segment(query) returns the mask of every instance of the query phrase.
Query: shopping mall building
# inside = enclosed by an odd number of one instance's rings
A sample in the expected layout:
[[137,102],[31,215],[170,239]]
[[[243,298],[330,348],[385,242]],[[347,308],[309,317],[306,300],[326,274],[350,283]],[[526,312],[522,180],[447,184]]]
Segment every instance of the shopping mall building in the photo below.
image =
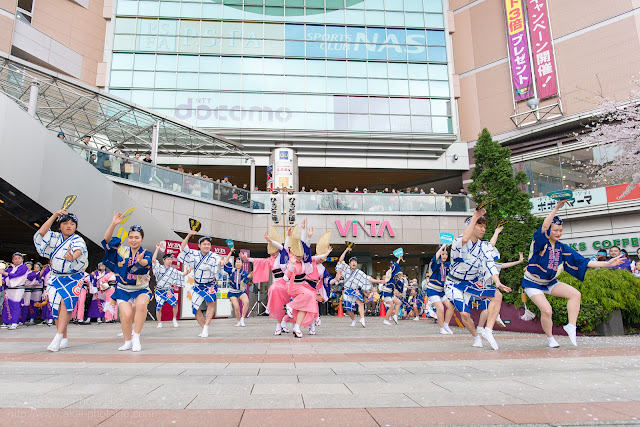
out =
[[[605,146],[592,147],[575,139],[597,112],[600,97],[628,101],[640,64],[640,4],[635,0],[327,0],[202,0],[198,1],[104,0],[18,0],[0,0],[0,47],[4,88],[9,81],[23,90],[2,90],[27,107],[31,77],[55,81],[55,89],[40,90],[40,101],[64,86],[58,107],[38,101],[33,114],[50,131],[64,131],[73,144],[89,133],[94,148],[152,153],[158,164],[200,173],[263,190],[252,194],[205,181],[187,185],[195,177],[154,167],[144,184],[137,173],[111,174],[101,185],[112,185],[173,233],[186,234],[189,216],[203,218],[203,232],[212,234],[221,246],[228,237],[259,255],[264,253],[263,234],[270,222],[287,223],[280,210],[289,204],[289,196],[277,201],[273,213],[270,187],[340,190],[341,194],[296,194],[297,217],[307,217],[318,235],[330,229],[337,254],[345,240],[353,241],[364,269],[373,274],[385,271],[393,249],[404,247],[410,277],[419,277],[437,246],[439,232],[460,233],[470,208],[466,197],[454,195],[470,182],[473,148],[479,132],[486,126],[496,140],[511,148],[514,170],[526,172],[534,211],[541,216],[553,206],[543,194],[562,188],[578,189],[573,207],[566,209],[565,239],[586,256],[616,243],[635,253],[640,235],[640,190],[620,198],[625,182],[612,182],[605,187],[592,184],[586,164],[607,162],[619,154]],[[0,219],[12,233],[13,243],[3,243],[0,251],[5,258],[24,237],[33,233],[34,224],[5,206]],[[355,188],[370,190],[417,188],[441,195],[353,194]],[[24,220],[23,231],[9,225],[13,216]],[[47,211],[55,203],[29,197]],[[16,190],[21,186],[3,174],[3,183]],[[126,122],[138,130],[112,130]],[[175,136],[173,131],[189,137],[189,143]]]

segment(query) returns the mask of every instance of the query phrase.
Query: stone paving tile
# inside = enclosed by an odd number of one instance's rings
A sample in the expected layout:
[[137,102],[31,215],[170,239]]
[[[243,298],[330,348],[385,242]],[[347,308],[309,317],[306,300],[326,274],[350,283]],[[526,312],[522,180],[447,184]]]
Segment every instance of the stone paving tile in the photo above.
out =
[[196,398],[196,393],[192,394],[175,394],[171,396],[164,397],[160,397],[145,395],[139,395],[132,399],[132,396],[108,394],[106,395],[93,395],[67,406],[73,409],[109,408],[132,409],[184,409],[192,401]]
[[600,402],[623,401],[628,401],[628,398],[613,395],[594,390],[579,389],[575,389],[570,391],[558,392],[546,390],[532,390],[520,392],[513,391],[508,393],[511,395],[526,402],[537,404],[560,403]]
[[430,393],[422,393],[408,392],[404,394],[421,406],[425,407],[442,406],[470,406],[494,404],[503,404],[507,405],[519,403],[523,404],[529,402],[520,398],[499,391],[495,391],[490,393],[485,392],[477,393],[473,393],[461,391],[454,392]]
[[328,376],[306,375],[298,375],[299,382],[305,384],[316,384],[339,383],[343,384],[348,383],[364,382],[368,383],[380,381],[384,381],[381,378],[375,375],[367,374],[360,375],[338,375]]
[[637,420],[640,419],[640,402],[636,401],[632,402],[598,402],[593,404],[593,405],[624,414],[632,417],[633,420]]
[[[91,381],[90,371],[86,371],[88,375],[75,375],[71,376],[57,375],[51,375],[36,382],[37,383],[62,383],[85,384]],[[118,384],[123,383],[135,377],[134,376],[128,375],[124,376],[120,375],[110,375],[104,374],[95,377],[95,380],[105,384]]]
[[243,415],[243,410],[130,410],[126,409],[117,412],[100,424],[100,427],[119,427],[123,426],[142,427],[196,426],[213,425],[216,427],[237,427]]
[[270,376],[242,376],[239,375],[235,376],[217,376],[213,382],[215,384],[293,384],[298,383],[298,376],[292,375]]
[[631,417],[609,409],[603,406],[587,403],[583,403],[565,404],[560,403],[556,404],[534,405],[515,405],[493,406],[486,406],[487,409],[515,423],[551,423],[604,422],[608,421],[629,420],[633,417]]
[[410,374],[394,375],[390,375],[382,374],[378,376],[386,382],[395,383],[397,382],[402,383],[418,383],[426,381],[430,381],[434,382],[458,380],[465,384],[469,381],[468,380],[456,375],[450,374],[445,374],[440,373],[436,374]]
[[330,368],[323,368],[319,367],[317,368],[311,367],[309,368],[281,369],[275,368],[261,368],[258,375],[262,376],[267,375],[267,376],[280,375],[306,375],[313,376],[311,375],[332,376],[336,373]]
[[408,426],[441,425],[510,425],[512,422],[485,408],[476,406],[468,407],[457,407],[419,408],[413,408],[409,410],[398,408],[367,408],[369,413],[380,426]]
[[217,377],[210,375],[204,375],[202,376],[135,376],[126,381],[126,384],[177,384],[175,385],[184,384],[206,384],[210,383]]
[[305,408],[344,408],[383,407],[387,408],[396,407],[403,407],[407,408],[420,406],[407,396],[400,394],[382,394],[362,393],[348,395],[344,394],[336,395],[312,394],[303,394],[304,404]]
[[119,411],[114,409],[96,410],[89,410],[49,409],[35,408],[23,409],[14,408],[10,409],[0,409],[0,424],[10,426],[28,426],[32,427],[35,425],[53,425],[57,427],[78,427],[95,426],[102,423],[107,420]]
[[11,394],[7,393],[0,393],[0,406],[7,408],[65,408],[88,397],[88,394],[73,394],[65,395],[54,393],[31,395],[16,395],[15,392]]
[[335,426],[352,427],[378,427],[378,423],[374,420],[366,409],[359,408],[357,409],[333,409],[329,411],[324,409],[286,410],[277,409],[267,410],[245,410],[242,419],[240,427],[271,427],[294,426],[317,427]]
[[155,397],[170,397],[177,394],[183,394],[214,395],[224,394],[241,395],[250,395],[254,386],[253,384],[182,384],[178,387],[175,385],[169,384],[167,385],[153,386],[153,389],[146,393],[150,396]]
[[249,367],[236,368],[233,364],[229,364],[224,368],[212,367],[210,368],[205,366],[196,368],[192,368],[184,370],[180,375],[185,376],[191,376],[212,375],[216,376],[223,375],[238,375],[242,376],[253,375],[258,375],[259,368],[248,366]]
[[286,384],[282,385],[264,384],[255,384],[251,393],[253,395],[281,395],[302,394],[306,395],[313,394],[329,394],[333,395],[342,394],[353,394],[344,384]]
[[[35,374],[26,373],[22,374],[0,374],[0,384],[10,383],[17,382],[37,382],[46,380],[51,378],[55,379],[57,376],[53,375]],[[33,365],[32,365],[30,369],[33,369]]]
[[301,395],[287,395],[285,399],[277,395],[252,395],[248,396],[244,395],[199,395],[188,405],[187,409],[270,409],[274,408],[289,409],[301,409],[305,407]]
[[[68,383],[53,383],[55,382],[48,383],[44,383],[22,382],[17,381],[15,382],[5,382],[1,384],[0,390],[14,390],[19,391],[20,394],[26,394],[33,395],[48,393],[57,390],[63,389],[70,384]],[[1,407],[1,401],[0,404]]]
[[439,393],[446,392],[448,391],[433,383],[427,381],[419,383],[404,383],[400,382],[396,383],[389,383],[380,381],[382,382],[370,383],[347,383],[345,384],[353,394],[366,393],[389,394],[416,393]]
[[64,395],[76,394],[91,395],[109,395],[135,397],[147,394],[157,388],[157,385],[137,384],[107,384],[94,381],[88,382],[93,379],[87,378],[87,382],[83,384],[75,384],[65,385],[54,392]]

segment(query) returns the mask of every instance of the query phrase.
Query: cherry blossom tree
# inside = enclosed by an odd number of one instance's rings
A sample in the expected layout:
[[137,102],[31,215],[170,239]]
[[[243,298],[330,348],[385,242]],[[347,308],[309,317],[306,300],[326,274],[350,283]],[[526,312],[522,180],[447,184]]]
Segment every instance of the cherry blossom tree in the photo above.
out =
[[[575,134],[578,141],[594,146],[603,146],[611,144],[613,149],[617,154],[613,160],[599,164],[591,163],[587,168],[593,182],[605,185],[609,182],[630,182],[621,197],[625,196],[631,192],[636,186],[640,186],[640,91],[636,90],[632,92],[631,100],[619,103],[603,98],[599,104],[599,113],[597,119],[588,125],[585,133]],[[640,87],[640,80],[635,80],[636,85]]]

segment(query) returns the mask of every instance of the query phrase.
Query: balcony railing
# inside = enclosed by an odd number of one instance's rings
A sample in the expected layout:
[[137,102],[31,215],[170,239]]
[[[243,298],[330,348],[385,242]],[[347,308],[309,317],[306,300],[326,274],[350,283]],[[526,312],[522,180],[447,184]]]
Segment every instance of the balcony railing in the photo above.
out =
[[[469,213],[469,200],[467,196],[461,195],[404,194],[398,193],[296,193],[298,212],[319,214],[324,213],[328,214],[342,211],[372,213]],[[267,192],[253,192],[252,197],[253,209],[264,209],[270,206],[270,200],[271,194]]]
[[[166,191],[216,202],[231,207],[238,207],[265,212],[270,208],[271,192],[253,192],[171,169],[167,167],[155,165],[116,153],[100,150],[92,146],[65,141],[67,145],[102,173],[119,179]],[[408,194],[396,193],[303,193],[296,193],[298,211],[304,213],[312,213],[316,214],[342,212],[384,213],[395,214],[405,213],[422,214],[469,213],[469,200],[467,196],[461,195]]]
[[218,202],[236,207],[251,208],[251,192],[243,189],[223,184],[207,179],[137,160],[136,158],[97,149],[94,147],[65,141],[73,150],[104,174],[131,182],[172,192]]

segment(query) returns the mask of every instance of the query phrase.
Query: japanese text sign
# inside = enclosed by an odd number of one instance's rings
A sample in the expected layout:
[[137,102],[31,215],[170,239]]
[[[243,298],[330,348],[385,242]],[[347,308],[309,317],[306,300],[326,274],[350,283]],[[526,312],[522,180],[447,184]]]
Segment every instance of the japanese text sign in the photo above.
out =
[[542,99],[557,95],[556,69],[551,36],[550,23],[547,4],[547,0],[526,0],[529,28],[531,40],[533,63],[538,94],[538,98]]
[[516,101],[524,100],[533,97],[533,84],[528,44],[522,0],[505,0],[505,5],[507,24],[508,43],[510,60],[511,72],[513,83],[514,96]]

